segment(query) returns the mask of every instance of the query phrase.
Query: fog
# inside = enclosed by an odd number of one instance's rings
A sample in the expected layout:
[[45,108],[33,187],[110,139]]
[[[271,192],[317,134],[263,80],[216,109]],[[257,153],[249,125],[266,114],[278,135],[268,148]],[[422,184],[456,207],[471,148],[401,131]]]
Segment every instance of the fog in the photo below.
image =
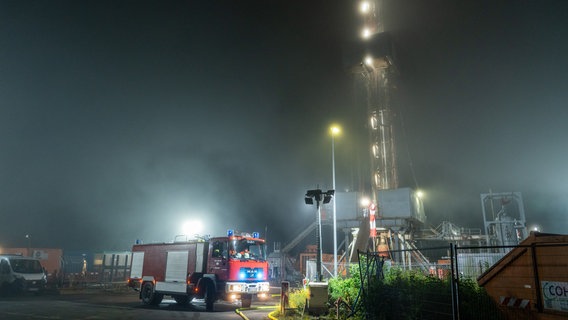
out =
[[[26,234],[30,234],[33,246],[71,249],[128,250],[134,241],[172,241],[185,220],[200,218],[208,235],[224,234],[227,229],[267,232],[269,240],[286,242],[314,219],[314,209],[302,203],[305,191],[317,187],[331,189],[331,142],[327,130],[332,122],[342,123],[344,134],[336,140],[337,190],[355,190],[368,184],[366,121],[344,61],[358,35],[355,3],[260,1],[243,2],[75,1],[0,1],[0,246],[27,246]],[[463,4],[450,1],[387,1],[388,22],[397,50],[400,73],[396,109],[398,158],[401,186],[423,189],[428,222],[434,225],[446,219],[465,227],[482,226],[480,193],[522,191],[528,223],[550,233],[566,233],[568,204],[566,160],[568,62],[565,58],[568,14],[565,2],[527,3],[481,1]]]

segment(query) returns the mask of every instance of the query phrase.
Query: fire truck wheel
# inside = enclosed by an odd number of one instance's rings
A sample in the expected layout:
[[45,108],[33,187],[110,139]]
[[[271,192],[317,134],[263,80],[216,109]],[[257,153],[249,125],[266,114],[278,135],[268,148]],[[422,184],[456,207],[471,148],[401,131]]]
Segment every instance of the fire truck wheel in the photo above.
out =
[[177,304],[182,305],[187,305],[189,302],[189,296],[185,295],[174,295],[173,297]]
[[252,296],[249,294],[245,294],[241,295],[241,300],[242,308],[250,308],[252,299]]
[[205,298],[206,311],[213,311],[214,300],[215,301],[216,300],[216,296],[215,287],[212,281],[207,281],[205,285]]
[[147,282],[143,284],[142,288],[141,293],[140,293],[143,304],[148,305],[159,305],[163,299],[163,295],[154,291],[154,287],[152,283],[151,282]]

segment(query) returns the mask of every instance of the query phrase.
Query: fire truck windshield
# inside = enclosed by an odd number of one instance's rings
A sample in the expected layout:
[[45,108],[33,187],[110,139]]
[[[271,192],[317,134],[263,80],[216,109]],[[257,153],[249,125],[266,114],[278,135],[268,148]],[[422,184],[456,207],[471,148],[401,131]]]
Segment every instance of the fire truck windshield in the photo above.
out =
[[262,261],[266,260],[265,244],[263,242],[247,239],[241,239],[237,240],[229,241],[229,248],[230,258],[237,259],[262,260]]

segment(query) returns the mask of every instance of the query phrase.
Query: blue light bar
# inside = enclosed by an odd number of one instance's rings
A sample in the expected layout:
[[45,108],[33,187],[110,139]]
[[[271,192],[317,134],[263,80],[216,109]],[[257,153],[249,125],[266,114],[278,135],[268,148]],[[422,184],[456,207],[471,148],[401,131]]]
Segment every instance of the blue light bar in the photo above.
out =
[[253,232],[253,238],[260,238],[259,232]]
[[227,231],[227,235],[228,237],[232,237],[234,235],[234,231],[232,229],[228,229]]

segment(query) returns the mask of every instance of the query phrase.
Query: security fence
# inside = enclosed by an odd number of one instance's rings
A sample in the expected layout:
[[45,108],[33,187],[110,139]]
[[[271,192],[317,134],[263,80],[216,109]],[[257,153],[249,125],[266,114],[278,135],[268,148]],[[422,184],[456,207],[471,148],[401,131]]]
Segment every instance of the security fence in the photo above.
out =
[[546,315],[547,319],[568,317],[568,249],[566,244],[534,244],[522,246],[496,246],[460,247],[454,244],[447,246],[379,252],[358,252],[360,262],[359,267],[362,286],[361,291],[361,301],[366,319],[538,319]]

